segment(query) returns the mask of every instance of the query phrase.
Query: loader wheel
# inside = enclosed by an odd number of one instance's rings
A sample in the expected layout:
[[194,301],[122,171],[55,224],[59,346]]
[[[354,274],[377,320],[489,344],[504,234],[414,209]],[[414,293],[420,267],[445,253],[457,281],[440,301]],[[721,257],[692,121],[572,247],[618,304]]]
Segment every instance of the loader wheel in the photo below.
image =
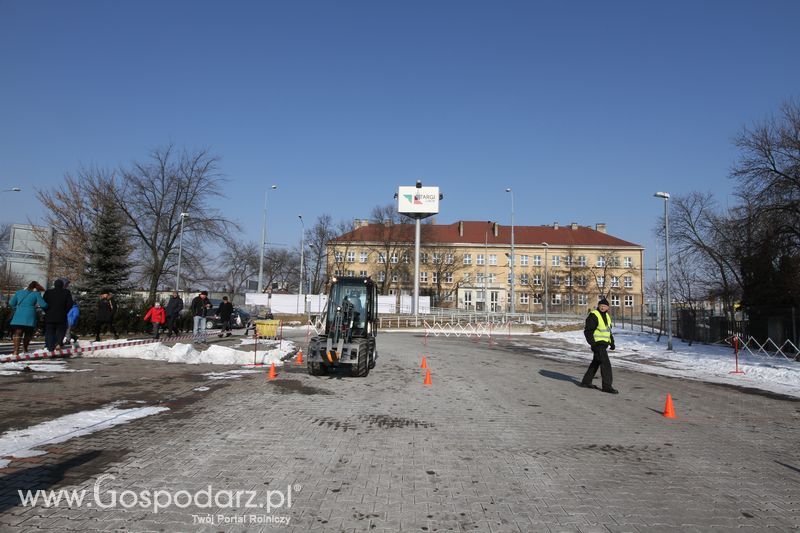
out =
[[358,347],[357,360],[355,364],[351,364],[350,367],[351,376],[356,377],[366,377],[369,372],[369,349],[367,339],[358,340]]
[[322,376],[328,374],[328,367],[323,363],[315,363],[309,362],[307,366],[309,374],[313,376]]
[[369,363],[369,369],[373,369],[374,368],[376,364],[375,357],[375,342],[374,338],[369,340],[369,355],[368,359]]

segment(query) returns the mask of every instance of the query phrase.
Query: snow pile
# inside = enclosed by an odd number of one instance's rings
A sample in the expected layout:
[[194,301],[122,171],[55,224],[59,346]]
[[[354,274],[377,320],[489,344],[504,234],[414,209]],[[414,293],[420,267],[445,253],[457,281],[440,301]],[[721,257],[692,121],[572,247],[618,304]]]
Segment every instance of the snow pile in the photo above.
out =
[[31,371],[38,372],[90,372],[94,370],[90,369],[73,369],[69,368],[63,359],[58,359],[54,360],[39,360],[35,362],[27,361],[12,362],[0,364],[0,376],[7,375],[19,375],[27,366]]
[[232,347],[216,345],[211,345],[205,350],[199,351],[190,344],[176,344],[172,347],[159,343],[135,346],[130,346],[92,352],[83,356],[87,357],[118,358],[134,358],[163,361],[173,363],[196,364],[243,365],[256,363],[281,365],[281,358],[295,351],[294,344],[290,341],[261,341],[256,353],[252,350],[240,350]]
[[[681,377],[703,381],[731,384],[800,397],[800,363],[779,356],[752,355],[747,352],[739,352],[739,367],[745,374],[730,374],[735,368],[734,350],[728,346],[694,344],[690,346],[679,339],[673,339],[673,351],[666,350],[667,338],[663,334],[659,343],[655,334],[621,330],[615,330],[614,334],[616,351],[609,352],[613,366],[655,374]],[[587,361],[591,360],[591,353],[581,330],[560,332],[542,332],[537,335],[545,338],[560,339],[580,346],[579,350],[572,351],[549,348],[542,350],[549,356],[566,359]]]
[[[169,410],[167,407],[144,407],[128,409],[120,409],[112,404],[99,409],[71,414],[24,429],[8,431],[0,436],[0,457],[12,457],[21,458],[42,455],[47,452],[33,449],[45,445],[63,442],[76,437],[86,435],[140,418]],[[7,466],[11,460],[0,459],[0,468]]]

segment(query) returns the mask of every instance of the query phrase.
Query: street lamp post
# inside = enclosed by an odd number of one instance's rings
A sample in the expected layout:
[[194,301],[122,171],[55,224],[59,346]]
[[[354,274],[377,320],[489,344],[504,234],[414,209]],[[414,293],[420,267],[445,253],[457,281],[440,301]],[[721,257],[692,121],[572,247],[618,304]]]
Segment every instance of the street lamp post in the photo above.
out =
[[510,258],[511,266],[511,303],[510,310],[513,315],[515,312],[515,257],[514,222],[514,194],[512,188],[506,188],[506,192],[511,193],[511,254]]
[[544,278],[545,298],[543,304],[544,304],[545,320],[545,329],[549,328],[548,327],[548,315],[549,293],[548,261],[548,251],[549,245],[546,241],[542,243],[545,249],[545,261]]
[[656,192],[653,196],[664,200],[664,216],[665,238],[665,267],[666,289],[665,303],[667,314],[667,319],[668,339],[667,350],[673,350],[672,337],[671,305],[670,286],[669,248],[669,234],[668,211],[668,201],[671,195],[666,192]]
[[[486,311],[486,318],[488,323],[490,319],[489,304],[488,281],[488,236],[489,228],[487,228],[485,232],[484,264],[484,303]],[[487,223],[491,226],[491,220]]]
[[304,309],[305,313],[305,301],[303,297],[303,291],[304,269],[304,221],[302,215],[298,215],[301,225],[301,229],[300,266],[299,299],[303,301]]
[[180,290],[180,273],[181,269],[182,249],[182,243],[184,228],[184,221],[190,214],[183,212],[179,214],[181,219],[180,223],[179,244],[179,252],[177,266],[176,279],[176,283],[175,288],[176,292]]
[[[263,291],[263,273],[264,249],[266,244],[267,226],[267,200],[269,188],[265,192],[264,209],[263,214],[262,231],[260,251],[259,269],[258,286],[257,290],[260,295]],[[271,188],[273,190],[277,189],[277,185],[272,185]]]

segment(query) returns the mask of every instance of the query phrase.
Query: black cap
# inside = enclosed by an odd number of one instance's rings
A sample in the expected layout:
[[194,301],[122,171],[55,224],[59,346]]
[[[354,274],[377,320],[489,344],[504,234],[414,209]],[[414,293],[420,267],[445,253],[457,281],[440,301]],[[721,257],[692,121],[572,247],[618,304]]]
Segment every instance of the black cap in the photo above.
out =
[[604,297],[598,301],[598,306],[603,305],[609,306],[609,304],[608,300]]

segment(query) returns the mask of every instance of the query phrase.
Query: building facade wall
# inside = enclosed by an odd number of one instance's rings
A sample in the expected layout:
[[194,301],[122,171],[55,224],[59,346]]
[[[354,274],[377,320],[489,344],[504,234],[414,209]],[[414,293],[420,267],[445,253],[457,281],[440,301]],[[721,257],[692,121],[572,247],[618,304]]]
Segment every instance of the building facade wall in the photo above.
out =
[[[549,310],[581,313],[595,306],[600,295],[606,296],[614,307],[636,315],[640,315],[644,294],[644,249],[639,247],[549,246],[514,245],[516,312],[541,312],[544,308],[545,292],[550,302]],[[476,310],[506,311],[510,309],[511,288],[510,281],[511,246],[494,244],[483,245],[451,243],[423,244],[421,248],[419,293],[432,295],[432,306]],[[329,272],[335,275],[369,276],[376,280],[385,294],[410,294],[413,290],[413,244],[400,244],[390,256],[378,251],[384,244],[363,242],[330,242],[328,249]],[[545,276],[549,282],[545,291]]]

